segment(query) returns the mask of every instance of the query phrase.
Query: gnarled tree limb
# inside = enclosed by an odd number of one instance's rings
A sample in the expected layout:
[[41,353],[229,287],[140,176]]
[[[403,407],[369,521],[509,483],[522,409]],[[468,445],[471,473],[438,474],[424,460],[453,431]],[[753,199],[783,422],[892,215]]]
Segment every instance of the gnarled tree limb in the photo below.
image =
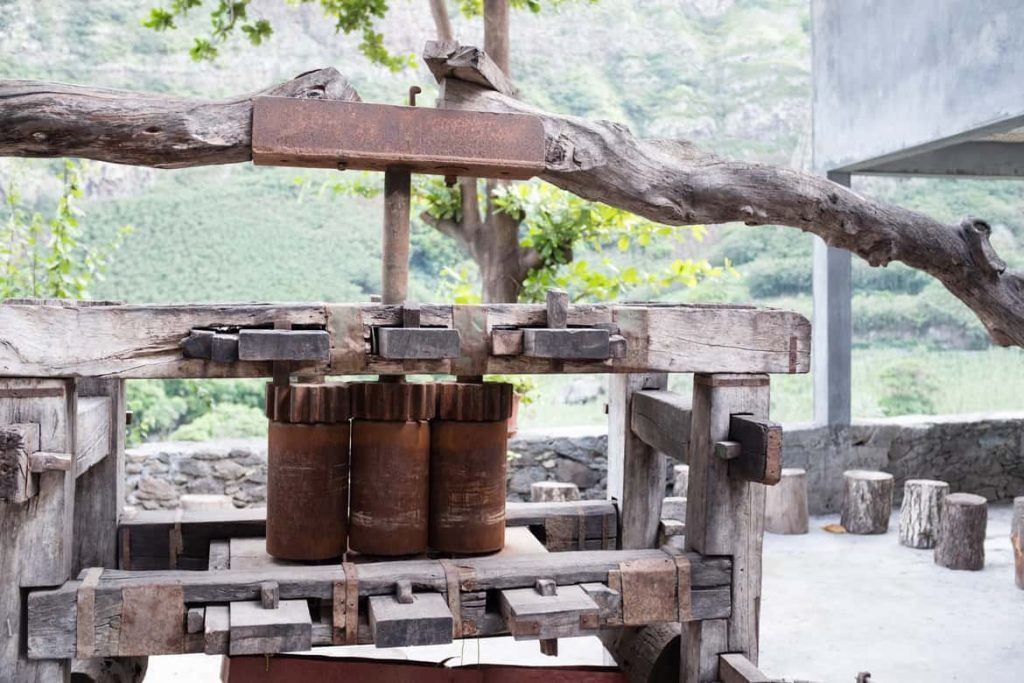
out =
[[541,178],[586,199],[604,202],[666,224],[710,224],[741,221],[749,225],[772,224],[791,226],[819,235],[832,246],[851,251],[877,267],[896,260],[930,274],[975,312],[997,344],[1024,346],[1024,276],[1008,271],[989,243],[990,228],[983,220],[967,219],[953,227],[913,211],[871,200],[821,177],[767,165],[725,160],[686,141],[639,139],[623,125],[607,121],[595,121],[547,112],[481,84],[482,78],[464,76],[466,65],[483,59],[464,47],[458,50],[460,70],[446,69],[439,63],[453,53],[452,46],[428,43],[424,57],[434,73],[443,73],[441,106],[479,111],[532,114],[542,119],[546,140],[546,169]]
[[32,81],[0,81],[0,156],[44,157],[74,156],[116,163],[167,168],[243,162],[251,159],[252,99],[258,95],[359,101],[359,96],[343,75],[332,67],[309,72],[262,92],[222,101],[198,101],[143,93]]

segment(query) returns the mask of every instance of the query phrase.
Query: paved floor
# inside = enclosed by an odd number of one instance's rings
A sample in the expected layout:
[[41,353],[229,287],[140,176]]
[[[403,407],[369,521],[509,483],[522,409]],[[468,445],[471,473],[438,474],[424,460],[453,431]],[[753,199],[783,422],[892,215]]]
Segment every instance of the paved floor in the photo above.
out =
[[[834,516],[813,518],[809,536],[767,536],[765,544],[761,666],[769,675],[833,683],[853,683],[859,670],[872,672],[872,683],[930,683],[958,681],[976,683],[1021,683],[1024,679],[1024,592],[1014,587],[1012,555],[1008,541],[1010,512],[1007,505],[992,505],[989,511],[985,569],[979,572],[954,572],[934,565],[931,551],[905,549],[897,543],[896,518],[885,536],[834,535],[821,530],[825,524],[838,521]],[[540,665],[552,661],[539,654],[536,643],[501,638],[479,641],[479,656],[476,641],[439,647],[376,651],[396,659],[477,661]],[[190,655],[152,658],[147,682],[217,681],[220,658]],[[560,664],[602,664],[606,656],[596,639],[562,639]],[[375,650],[371,648],[354,648],[361,657]]]

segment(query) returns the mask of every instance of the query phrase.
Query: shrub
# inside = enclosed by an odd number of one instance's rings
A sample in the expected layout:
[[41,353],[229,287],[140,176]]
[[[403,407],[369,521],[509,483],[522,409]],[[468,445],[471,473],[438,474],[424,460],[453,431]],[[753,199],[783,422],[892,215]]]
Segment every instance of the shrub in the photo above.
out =
[[810,293],[812,284],[812,263],[810,257],[796,257],[794,258],[764,258],[750,264],[743,270],[751,296],[758,298],[767,298]]
[[936,411],[933,397],[938,390],[932,375],[926,365],[916,360],[903,360],[894,363],[881,372],[880,378],[882,387],[882,394],[879,400],[879,406],[885,416],[893,416],[913,414],[934,414]]
[[172,440],[201,441],[217,438],[240,438],[265,436],[267,432],[267,420],[262,410],[252,407],[234,404],[219,404],[197,419],[175,430],[170,436]]

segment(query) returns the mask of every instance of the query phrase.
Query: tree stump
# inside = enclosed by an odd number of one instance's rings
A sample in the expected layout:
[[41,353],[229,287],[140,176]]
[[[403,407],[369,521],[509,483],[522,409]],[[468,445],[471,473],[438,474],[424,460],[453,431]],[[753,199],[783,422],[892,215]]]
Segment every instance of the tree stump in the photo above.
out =
[[765,518],[765,531],[772,533],[792,535],[808,533],[808,503],[806,470],[798,468],[782,468],[780,481],[775,485],[766,488]]
[[1015,562],[1015,576],[1016,586],[1021,589],[1024,589],[1024,496],[1014,498],[1010,538]]
[[546,481],[541,482],[535,482],[531,484],[531,502],[555,502],[576,501],[580,499],[578,487],[572,483]]
[[891,474],[877,471],[857,470],[844,471],[844,490],[841,511],[841,524],[849,534],[883,534],[887,532],[891,511],[894,481]]
[[965,493],[957,493],[945,496],[941,508],[939,531],[934,558],[936,564],[953,570],[981,570],[984,565],[984,543],[987,521],[987,500],[981,496]]
[[673,477],[673,496],[686,498],[687,494],[689,472],[689,465],[675,465],[673,468],[674,479]]
[[903,500],[900,513],[899,543],[907,547],[921,549],[930,549],[935,547],[939,526],[940,512],[943,499],[949,493],[949,484],[943,481],[920,479],[905,481]]

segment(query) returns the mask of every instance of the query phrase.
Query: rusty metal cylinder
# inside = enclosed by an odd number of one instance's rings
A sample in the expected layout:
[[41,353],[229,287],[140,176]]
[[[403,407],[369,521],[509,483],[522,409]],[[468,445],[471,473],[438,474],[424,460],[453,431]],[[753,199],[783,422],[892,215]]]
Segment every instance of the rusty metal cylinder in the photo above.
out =
[[461,554],[478,554],[498,551],[504,547],[507,458],[507,421],[511,412],[512,390],[511,385],[496,383],[446,383],[438,386],[438,414],[431,426],[430,516],[430,547],[439,552]]
[[275,558],[299,561],[317,561],[340,557],[346,551],[350,427],[348,423],[328,424],[290,423],[271,421],[269,426],[266,536],[268,553]]
[[352,457],[349,541],[351,550],[364,554],[392,556],[411,555],[426,552],[428,543],[430,429],[429,418],[434,415],[436,397],[433,384],[370,382],[353,385]]
[[350,529],[350,546],[353,551],[371,555],[408,555],[426,552],[428,540],[428,519],[430,424],[425,421],[378,421],[357,419],[352,422],[352,487]]

